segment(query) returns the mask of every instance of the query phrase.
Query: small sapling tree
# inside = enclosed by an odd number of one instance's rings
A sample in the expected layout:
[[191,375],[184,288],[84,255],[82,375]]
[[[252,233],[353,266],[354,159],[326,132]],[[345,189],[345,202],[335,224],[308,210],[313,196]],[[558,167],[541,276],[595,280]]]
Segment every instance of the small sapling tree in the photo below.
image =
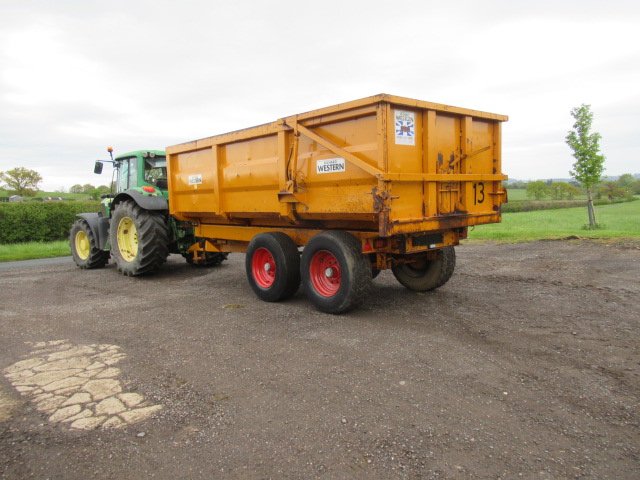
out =
[[566,142],[573,151],[573,156],[576,160],[570,173],[573,178],[580,183],[587,193],[587,205],[589,220],[589,228],[598,228],[595,216],[592,197],[593,189],[601,180],[604,169],[605,156],[600,153],[599,143],[601,136],[598,132],[591,133],[591,127],[594,116],[589,105],[584,104],[571,110],[571,114],[575,120],[573,130],[569,131],[566,137]]

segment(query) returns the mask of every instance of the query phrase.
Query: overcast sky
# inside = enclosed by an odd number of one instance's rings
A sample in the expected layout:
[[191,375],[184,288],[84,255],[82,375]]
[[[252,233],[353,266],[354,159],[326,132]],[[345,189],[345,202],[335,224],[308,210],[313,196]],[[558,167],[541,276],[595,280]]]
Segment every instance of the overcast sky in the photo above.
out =
[[640,172],[640,1],[576,1],[491,1],[263,0],[168,0],[0,0],[0,172],[20,166],[37,170],[44,178],[42,190],[54,190],[76,184],[107,184],[111,177],[93,175],[93,160],[107,158],[106,146],[113,146],[117,154],[144,148],[155,149],[269,122],[285,116],[364,97],[385,93],[508,115],[503,134],[503,171],[514,179],[566,178],[574,160],[564,138],[574,122],[569,111],[582,103],[590,104],[595,115],[594,130],[602,134],[601,148],[606,157],[606,175]]

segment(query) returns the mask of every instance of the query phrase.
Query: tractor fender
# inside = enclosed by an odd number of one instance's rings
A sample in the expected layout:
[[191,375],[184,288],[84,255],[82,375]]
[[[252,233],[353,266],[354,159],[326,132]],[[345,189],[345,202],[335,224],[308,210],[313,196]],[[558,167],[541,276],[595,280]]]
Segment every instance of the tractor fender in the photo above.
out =
[[146,210],[163,210],[168,211],[169,209],[167,200],[162,196],[150,196],[144,195],[135,190],[127,190],[120,193],[113,199],[112,208],[117,204],[125,200],[131,199],[137,203],[142,208]]
[[98,243],[98,247],[102,250],[105,250],[109,235],[109,219],[102,216],[97,213],[80,213],[76,215],[87,222],[94,236]]

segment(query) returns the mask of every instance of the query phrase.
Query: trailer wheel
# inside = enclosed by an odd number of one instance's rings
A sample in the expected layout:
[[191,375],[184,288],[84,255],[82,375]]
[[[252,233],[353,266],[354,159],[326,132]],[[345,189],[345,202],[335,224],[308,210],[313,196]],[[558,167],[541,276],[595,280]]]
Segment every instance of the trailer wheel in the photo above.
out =
[[120,202],[113,211],[110,229],[110,241],[112,248],[112,255],[119,271],[128,276],[135,276],[153,273],[165,262],[169,253],[168,244],[168,231],[163,213],[159,211],[151,211],[143,209],[132,200]]
[[74,222],[70,231],[70,245],[73,258],[77,266],[86,269],[92,269],[104,267],[107,263],[110,255],[108,251],[104,251],[99,248],[97,242],[89,225],[85,220],[80,219]]
[[205,252],[205,257],[203,262],[198,263],[194,262],[194,255],[191,251],[187,253],[183,253],[182,255],[186,260],[188,264],[200,267],[210,267],[219,265],[228,258],[229,253],[209,252]]
[[411,290],[422,292],[433,290],[445,284],[451,277],[455,267],[456,259],[454,247],[450,246],[439,250],[438,258],[434,260],[420,259],[412,263],[404,263],[395,265],[392,269],[393,274],[402,285]]
[[257,235],[252,239],[246,252],[245,265],[247,278],[252,289],[260,299],[270,302],[275,302],[289,298],[295,294],[300,284],[300,256],[297,248],[292,239],[282,232],[268,232]]
[[371,285],[372,279],[371,261],[361,253],[361,244],[353,235],[340,231],[327,231],[314,236],[303,250],[301,261],[301,274],[303,286],[308,297],[319,310],[328,313],[337,314],[346,312],[362,304]]

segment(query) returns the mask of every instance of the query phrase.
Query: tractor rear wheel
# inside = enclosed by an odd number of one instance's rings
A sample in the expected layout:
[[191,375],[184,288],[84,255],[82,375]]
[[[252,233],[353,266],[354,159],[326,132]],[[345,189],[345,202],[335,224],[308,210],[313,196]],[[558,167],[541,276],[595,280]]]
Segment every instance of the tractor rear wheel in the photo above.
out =
[[88,223],[84,219],[80,219],[74,222],[70,231],[70,245],[73,258],[76,264],[80,267],[86,269],[92,269],[104,267],[108,262],[110,254],[108,251],[104,251],[99,248],[95,237]]
[[395,265],[392,269],[393,274],[402,285],[411,290],[422,292],[433,290],[445,284],[451,277],[455,268],[456,259],[454,247],[450,246],[438,251],[438,258],[431,260],[422,258],[410,263],[402,263]]
[[362,254],[360,241],[350,234],[342,231],[327,231],[313,236],[303,250],[301,261],[301,272],[302,282],[305,292],[308,297],[320,311],[335,314],[347,312],[363,303],[372,283],[372,268],[370,260]]
[[113,212],[110,229],[110,241],[112,249],[112,255],[119,271],[128,276],[135,276],[153,273],[165,262],[169,252],[168,245],[169,241],[168,234],[168,229],[165,222],[165,216],[162,212],[145,210],[130,199],[117,204]]
[[247,278],[252,289],[257,296],[264,301],[273,302],[287,299],[294,295],[300,286],[300,256],[297,248],[292,239],[282,232],[267,232],[256,235],[250,242],[245,259],[245,266]]

